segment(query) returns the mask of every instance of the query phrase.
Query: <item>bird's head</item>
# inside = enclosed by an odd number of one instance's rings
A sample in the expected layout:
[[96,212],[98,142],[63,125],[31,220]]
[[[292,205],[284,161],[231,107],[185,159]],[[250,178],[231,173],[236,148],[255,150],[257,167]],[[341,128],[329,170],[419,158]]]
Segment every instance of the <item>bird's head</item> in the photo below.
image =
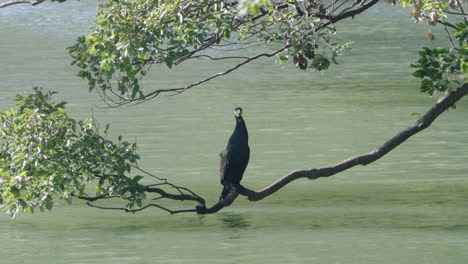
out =
[[236,118],[242,117],[242,108],[238,107],[234,109],[234,114]]

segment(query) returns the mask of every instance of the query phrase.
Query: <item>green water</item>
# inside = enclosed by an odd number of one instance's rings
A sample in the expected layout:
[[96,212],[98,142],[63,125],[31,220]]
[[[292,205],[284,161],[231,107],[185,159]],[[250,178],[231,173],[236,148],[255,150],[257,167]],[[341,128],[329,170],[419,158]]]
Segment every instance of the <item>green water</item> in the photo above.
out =
[[[370,151],[417,119],[412,113],[425,112],[436,100],[419,93],[417,81],[410,77],[411,69],[407,66],[417,57],[414,51],[423,46],[434,46],[425,39],[426,25],[416,25],[409,21],[408,11],[381,5],[362,16],[338,26],[340,39],[354,41],[354,49],[341,59],[341,64],[324,74],[300,72],[289,68],[281,69],[268,60],[260,61],[228,76],[174,97],[165,97],[141,105],[111,110],[95,108],[100,101],[96,94],[87,92],[86,83],[76,78],[65,49],[78,35],[86,33],[94,15],[95,6],[85,1],[69,1],[64,4],[45,4],[38,7],[20,6],[0,10],[0,109],[12,107],[14,95],[35,86],[43,86],[60,92],[58,98],[69,101],[70,114],[76,118],[88,118],[92,113],[103,124],[110,122],[113,136],[121,134],[139,144],[143,167],[159,176],[170,178],[174,183],[186,185],[213,203],[221,190],[218,181],[219,152],[223,149],[234,125],[232,108],[242,105],[250,135],[251,159],[243,184],[257,190],[295,169],[327,166],[352,156]],[[241,197],[230,207],[215,215],[171,215],[151,209],[135,215],[91,209],[77,201],[70,207],[59,201],[52,212],[18,216],[14,221],[0,214],[0,263],[240,263],[467,263],[468,255],[468,100],[464,98],[456,110],[446,113],[430,127],[379,161],[366,167],[357,167],[330,178],[313,181],[301,180],[292,183],[274,195],[260,202],[250,203]],[[218,71],[226,64],[198,64],[194,62],[173,72],[163,68],[155,68],[145,87],[174,87]]]

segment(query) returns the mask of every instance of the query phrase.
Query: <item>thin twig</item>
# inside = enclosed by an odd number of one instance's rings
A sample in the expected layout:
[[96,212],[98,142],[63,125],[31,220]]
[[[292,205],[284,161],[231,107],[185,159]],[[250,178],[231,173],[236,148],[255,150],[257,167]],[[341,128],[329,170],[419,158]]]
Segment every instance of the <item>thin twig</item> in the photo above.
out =
[[457,4],[459,7],[464,16],[464,20],[467,21],[468,21],[467,15],[464,10],[463,6],[460,2],[459,0],[456,0]]
[[72,194],[71,196],[76,197],[79,199],[84,200],[91,202],[92,202],[103,199],[121,198],[121,196],[113,195],[108,196],[102,195],[94,197],[84,196],[76,196]]
[[211,60],[220,60],[237,59],[248,59],[248,57],[242,56],[234,56],[218,57],[214,57],[207,55],[198,55],[190,57],[190,59],[198,59],[207,58]]
[[93,204],[89,202],[86,202],[88,206],[100,209],[107,210],[119,210],[133,213],[138,212],[150,207],[156,207],[170,213],[171,214],[181,213],[188,212],[198,212],[196,211],[198,210],[194,209],[172,210],[163,206],[156,204],[149,204],[144,206],[137,209],[130,209],[122,207],[112,207],[98,206]]
[[449,41],[451,45],[452,49],[458,50],[457,49],[454,44],[453,40],[450,33],[447,28],[448,27],[444,25],[444,28],[446,32],[449,39]]
[[145,94],[145,99],[139,103],[150,100],[154,98],[162,92],[174,92],[178,94],[183,92],[189,89],[209,81],[218,77],[226,75],[232,72],[246,64],[254,60],[258,59],[262,57],[271,57],[276,55],[285,50],[291,46],[292,45],[288,44],[272,53],[264,53],[256,55],[251,57],[223,72],[218,73],[195,83],[193,83],[181,88],[166,89],[162,90],[157,90],[146,95]]

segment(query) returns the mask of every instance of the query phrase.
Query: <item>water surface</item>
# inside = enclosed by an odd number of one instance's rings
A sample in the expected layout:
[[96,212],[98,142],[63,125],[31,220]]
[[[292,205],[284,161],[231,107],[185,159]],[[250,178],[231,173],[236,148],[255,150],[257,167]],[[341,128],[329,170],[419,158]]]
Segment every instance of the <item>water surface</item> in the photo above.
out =
[[[426,26],[413,24],[409,19],[408,11],[382,5],[338,27],[340,39],[353,41],[354,49],[341,58],[342,63],[324,74],[297,71],[289,67],[281,69],[268,60],[259,61],[228,76],[174,97],[163,97],[145,104],[113,110],[99,109],[100,100],[95,93],[88,93],[86,83],[74,77],[76,73],[65,50],[79,35],[88,32],[96,7],[84,1],[68,1],[63,4],[44,4],[37,7],[19,6],[0,10],[0,105],[2,110],[12,107],[15,94],[40,85],[60,92],[57,99],[69,101],[69,111],[74,118],[89,118],[92,112],[102,125],[110,121],[112,136],[123,135],[140,146],[143,167],[178,184],[184,184],[214,203],[220,190],[218,179],[219,153],[224,147],[234,125],[231,109],[242,105],[250,135],[251,159],[243,183],[257,190],[295,169],[326,166],[372,150],[417,119],[412,113],[424,113],[436,100],[418,92],[418,82],[410,76],[409,64],[416,59],[419,47],[438,45],[425,40]],[[302,180],[292,183],[274,195],[260,202],[251,203],[241,198],[232,206],[214,215],[170,215],[151,209],[136,215],[90,209],[78,201],[70,207],[59,201],[52,212],[22,215],[11,221],[6,215],[0,215],[0,263],[219,263],[465,263],[468,259],[468,123],[466,119],[468,100],[464,99],[456,110],[447,112],[431,126],[382,159],[366,167],[357,167],[330,178],[313,181]],[[212,64],[206,65],[193,62],[174,71],[156,67],[144,86],[170,88],[218,72],[223,65]]]

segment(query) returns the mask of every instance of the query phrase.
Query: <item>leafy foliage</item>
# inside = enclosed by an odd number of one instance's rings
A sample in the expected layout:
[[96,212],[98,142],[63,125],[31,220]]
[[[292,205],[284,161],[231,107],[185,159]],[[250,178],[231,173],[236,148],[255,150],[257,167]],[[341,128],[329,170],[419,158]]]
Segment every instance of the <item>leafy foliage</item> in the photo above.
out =
[[82,69],[77,76],[87,79],[91,91],[96,86],[103,91],[113,90],[116,85],[118,94],[129,100],[145,98],[139,81],[147,72],[153,63],[164,63],[170,68],[180,59],[203,46],[206,39],[212,31],[229,37],[234,21],[234,17],[224,11],[228,10],[226,6],[218,2],[210,1],[160,1],[156,0],[118,1],[110,0],[108,3],[99,7],[94,32],[86,37],[80,37],[75,45],[69,48],[70,54],[74,59],[73,63]]
[[[109,0],[105,5],[100,5],[92,34],[80,37],[69,49],[73,64],[79,67],[78,76],[87,80],[89,89],[95,89],[116,104],[150,99],[162,92],[179,92],[228,73],[258,58],[275,56],[279,65],[292,61],[301,70],[323,71],[328,69],[342,52],[350,48],[351,43],[336,43],[332,38],[335,33],[334,24],[343,19],[350,18],[377,4],[377,0],[344,1],[300,0],[242,0],[238,1],[184,0],[167,1],[161,0]],[[24,211],[34,212],[35,208],[51,210],[57,197],[71,203],[75,197],[92,202],[101,199],[120,198],[126,201],[125,207],[116,208],[88,205],[104,209],[114,209],[135,212],[150,207],[157,207],[171,213],[186,212],[215,212],[224,206],[221,201],[208,211],[204,199],[186,188],[173,185],[161,178],[157,184],[143,185],[139,183],[144,176],[128,176],[134,167],[147,175],[152,175],[138,168],[136,145],[120,140],[113,142],[102,136],[92,120],[76,121],[65,113],[65,103],[52,103],[51,98],[54,93],[35,88],[33,95],[17,96],[17,108],[0,114],[0,207],[12,216]],[[466,93],[466,84],[468,73],[468,15],[459,0],[385,0],[389,3],[412,7],[411,17],[418,22],[427,22],[430,28],[437,25],[444,26],[451,47],[423,48],[418,61],[411,66],[417,68],[413,75],[422,79],[421,90],[431,95],[438,91],[446,94],[457,87]],[[181,88],[149,90],[143,89],[142,80],[154,64],[161,64],[171,68],[188,60],[201,58],[216,60],[238,60],[225,71]],[[195,201],[199,203],[196,209],[171,210],[153,202],[142,206],[147,193],[157,194],[151,201],[162,199]],[[253,56],[238,56],[239,49],[249,49]],[[88,185],[95,185],[95,197],[87,195]],[[462,94],[452,93],[443,99],[458,100]],[[222,57],[212,57],[211,47],[223,53]],[[176,195],[162,190],[162,185],[175,189]],[[430,30],[427,35],[431,41],[436,38]],[[230,49],[234,50],[234,56],[229,55]]]
[[132,208],[136,203],[140,204],[145,195],[138,183],[142,176],[131,178],[126,175],[139,158],[136,152],[136,145],[120,140],[116,143],[106,139],[100,135],[92,120],[82,121],[77,121],[69,117],[65,111],[65,103],[53,104],[50,99],[54,92],[43,92],[40,88],[35,88],[34,93],[26,96],[17,95],[17,108],[0,114],[1,123],[0,132],[0,205],[4,211],[12,216],[27,210],[31,213],[37,208],[52,210],[54,197],[59,197],[70,203],[75,196],[86,195],[85,186],[93,180],[97,180],[96,187],[96,195],[118,195],[128,201],[127,207]]
[[[447,18],[447,11],[448,11],[460,8],[456,0],[443,1],[437,0],[398,0],[398,3],[405,7],[410,5],[413,9],[411,13],[411,17],[415,20],[419,22],[424,20],[428,20],[431,25],[434,25],[438,20],[442,20]],[[394,0],[386,1],[388,2],[392,1],[395,2]]]
[[413,76],[422,79],[421,86],[421,92],[425,92],[431,95],[436,91],[445,93],[453,90],[457,87],[466,82],[468,78],[468,22],[466,22],[457,24],[457,30],[453,35],[457,41],[453,44],[458,46],[450,49],[444,48],[435,48],[433,49],[425,47],[422,51],[419,52],[420,58],[417,62],[411,65],[411,67],[418,68],[413,74]]
[[68,48],[74,62],[80,69],[78,76],[87,80],[90,90],[97,89],[118,102],[144,100],[156,92],[143,89],[142,79],[148,72],[153,64],[163,64],[170,68],[205,52],[208,48],[217,46],[221,49],[228,46],[238,49],[244,45],[258,44],[276,50],[277,60],[281,65],[289,61],[291,56],[297,68],[321,71],[328,69],[331,63],[336,63],[336,57],[344,50],[349,49],[349,43],[341,44],[332,42],[330,37],[335,33],[333,28],[325,26],[322,22],[324,15],[323,6],[311,1],[286,1],[274,4],[268,0],[254,1],[216,1],[206,0],[194,1],[182,0],[174,1],[144,0],[122,1],[111,0],[98,8],[98,14],[93,32],[87,36],[78,38],[76,44]]

